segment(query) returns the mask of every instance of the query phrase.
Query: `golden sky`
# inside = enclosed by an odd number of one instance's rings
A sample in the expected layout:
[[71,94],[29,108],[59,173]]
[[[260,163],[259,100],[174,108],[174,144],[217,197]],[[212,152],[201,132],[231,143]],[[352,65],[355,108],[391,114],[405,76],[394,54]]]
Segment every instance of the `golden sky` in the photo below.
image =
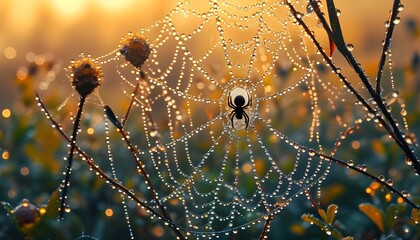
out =
[[[80,52],[89,53],[95,56],[100,56],[116,48],[121,37],[131,31],[135,32],[143,26],[147,27],[157,20],[161,18],[175,6],[177,1],[173,0],[0,0],[0,90],[0,107],[7,105],[7,99],[12,99],[13,91],[7,91],[3,89],[9,88],[18,67],[25,65],[28,51],[36,54],[51,54],[65,62],[77,57]],[[342,11],[341,19],[345,35],[349,42],[355,43],[356,48],[369,51],[371,47],[381,41],[385,30],[384,23],[388,16],[388,11],[392,5],[392,0],[354,0],[350,1],[336,0],[336,4]],[[398,26],[395,42],[398,42],[402,52],[420,51],[419,41],[406,40],[405,26]],[[417,11],[420,7],[420,1],[415,0],[402,1],[406,7],[401,15],[403,22],[408,19],[417,19],[418,24],[420,17]],[[363,46],[357,46],[357,42],[363,42]],[[208,0],[203,0],[203,4],[208,4]]]

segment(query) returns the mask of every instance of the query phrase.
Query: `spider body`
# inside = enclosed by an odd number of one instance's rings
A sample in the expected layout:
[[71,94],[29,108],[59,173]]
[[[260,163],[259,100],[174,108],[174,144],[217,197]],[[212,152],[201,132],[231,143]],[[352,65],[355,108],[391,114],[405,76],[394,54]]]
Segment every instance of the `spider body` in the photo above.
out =
[[232,126],[232,128],[234,128],[234,124],[233,122],[234,118],[238,119],[240,120],[244,118],[245,120],[246,127],[244,128],[248,128],[249,122],[249,117],[245,110],[250,106],[252,105],[252,99],[248,92],[247,94],[248,100],[246,101],[245,97],[241,95],[237,95],[233,100],[233,103],[232,100],[231,93],[229,93],[228,100],[228,106],[233,109],[231,113],[230,114],[230,118]]

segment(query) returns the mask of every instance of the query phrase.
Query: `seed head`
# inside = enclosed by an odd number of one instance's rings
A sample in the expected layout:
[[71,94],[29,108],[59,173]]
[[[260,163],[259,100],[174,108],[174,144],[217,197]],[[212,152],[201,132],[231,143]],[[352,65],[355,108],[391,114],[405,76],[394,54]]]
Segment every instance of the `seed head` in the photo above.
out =
[[67,68],[71,73],[70,75],[71,79],[71,83],[74,89],[78,92],[81,97],[85,97],[94,91],[94,89],[98,87],[103,77],[103,73],[102,69],[98,63],[93,60],[89,58],[83,58],[76,61],[72,61],[72,64]]
[[40,219],[40,214],[37,208],[33,205],[26,199],[23,199],[20,205],[15,208],[14,211],[14,215],[16,220],[19,225],[24,231],[28,231],[34,227],[34,225],[36,225]]
[[136,67],[141,67],[148,58],[150,53],[150,47],[147,41],[143,36],[138,33],[135,34],[129,33],[128,38],[125,38],[121,41],[120,46],[120,53],[124,56],[126,60]]

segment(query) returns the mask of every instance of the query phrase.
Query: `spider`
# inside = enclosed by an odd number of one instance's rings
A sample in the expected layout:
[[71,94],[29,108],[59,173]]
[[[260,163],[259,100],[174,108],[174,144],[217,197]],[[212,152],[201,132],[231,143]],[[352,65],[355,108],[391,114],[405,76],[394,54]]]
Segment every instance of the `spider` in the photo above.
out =
[[236,119],[242,119],[242,117],[244,117],[246,126],[246,128],[248,128],[249,122],[249,117],[245,110],[248,106],[252,106],[252,97],[247,92],[248,97],[248,101],[245,100],[244,96],[240,95],[235,96],[235,97],[232,103],[231,93],[230,91],[228,98],[228,106],[233,109],[229,116],[232,124],[232,128],[234,128],[233,118],[236,117]]

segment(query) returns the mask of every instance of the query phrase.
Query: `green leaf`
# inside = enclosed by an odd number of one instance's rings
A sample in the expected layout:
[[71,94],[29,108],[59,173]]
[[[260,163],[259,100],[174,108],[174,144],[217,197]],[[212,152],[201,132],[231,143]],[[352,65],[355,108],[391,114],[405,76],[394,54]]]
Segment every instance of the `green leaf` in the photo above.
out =
[[7,213],[9,215],[11,215],[14,211],[14,209],[9,203],[5,202],[0,202]]
[[6,212],[8,217],[11,222],[12,223],[14,224],[17,229],[18,229],[18,227],[14,213],[14,209],[9,203],[5,202],[1,201],[3,202],[0,202]]
[[[347,50],[346,46],[342,32],[340,23],[337,14],[337,9],[335,8],[334,1],[332,0],[327,0],[327,5],[329,16],[330,23],[332,31],[332,37],[338,49],[342,52]],[[331,47],[331,42],[330,45]]]
[[324,226],[323,222],[319,219],[311,215],[305,214],[303,215],[302,215],[301,219],[306,222],[310,223],[312,225],[314,224],[322,229],[324,228]]
[[398,215],[398,210],[396,205],[394,204],[392,204],[388,206],[385,213],[384,222],[384,226],[386,231],[389,232],[389,230],[391,230],[394,225],[396,220],[396,216]]
[[114,126],[118,129],[122,129],[123,126],[121,124],[110,107],[106,105],[104,108],[106,114],[108,118]]
[[331,231],[331,235],[335,238],[333,239],[341,239],[343,238],[341,232],[336,229],[332,229]]
[[360,204],[359,207],[360,210],[376,224],[381,231],[382,232],[384,232],[384,223],[383,221],[384,217],[382,212],[374,206],[370,204]]
[[52,195],[51,195],[46,208],[46,212],[44,216],[43,214],[43,218],[48,219],[53,219],[58,217],[60,204],[60,194],[59,189],[58,189],[54,191]]

